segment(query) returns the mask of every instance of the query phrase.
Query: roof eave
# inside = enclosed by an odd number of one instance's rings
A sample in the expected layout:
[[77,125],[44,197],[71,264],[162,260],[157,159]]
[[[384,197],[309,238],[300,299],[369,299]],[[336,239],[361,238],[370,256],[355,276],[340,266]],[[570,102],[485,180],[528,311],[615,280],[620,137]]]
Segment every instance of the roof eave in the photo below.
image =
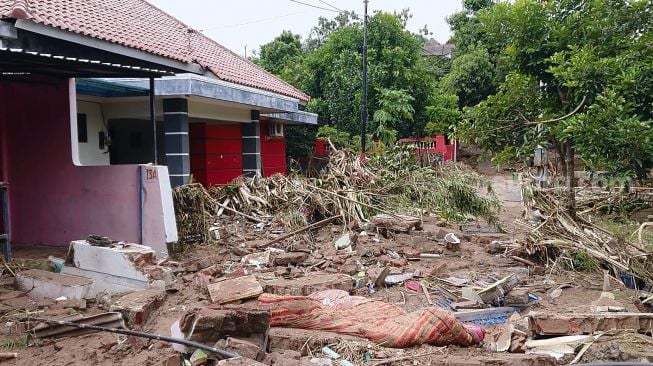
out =
[[318,125],[318,114],[302,111],[296,111],[298,112],[282,113],[275,113],[263,114],[260,116],[268,118],[272,120],[277,120],[292,124],[301,124]]
[[[256,88],[244,86],[218,79],[201,76],[187,74],[161,78],[155,81],[155,95],[164,97],[181,96],[195,96],[227,102],[235,103],[252,107],[252,109],[264,109],[281,112],[298,112],[298,99]],[[146,80],[139,79],[113,79],[112,82],[135,86],[145,86]]]
[[24,19],[17,19],[15,25],[16,28],[35,33],[45,36],[62,40],[90,47],[128,57],[162,65],[180,72],[188,72],[201,75],[204,71],[200,65],[187,63],[157,55],[144,51],[114,43],[53,27],[37,23]]

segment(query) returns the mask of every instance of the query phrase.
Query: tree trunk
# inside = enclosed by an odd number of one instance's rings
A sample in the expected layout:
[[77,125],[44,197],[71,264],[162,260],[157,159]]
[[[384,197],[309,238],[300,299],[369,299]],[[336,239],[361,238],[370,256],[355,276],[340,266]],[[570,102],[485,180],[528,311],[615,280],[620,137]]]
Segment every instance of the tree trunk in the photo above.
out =
[[565,181],[566,195],[564,203],[566,211],[572,218],[576,217],[575,187],[574,173],[575,171],[574,156],[575,158],[573,143],[571,138],[563,142],[562,150],[564,153],[564,167]]

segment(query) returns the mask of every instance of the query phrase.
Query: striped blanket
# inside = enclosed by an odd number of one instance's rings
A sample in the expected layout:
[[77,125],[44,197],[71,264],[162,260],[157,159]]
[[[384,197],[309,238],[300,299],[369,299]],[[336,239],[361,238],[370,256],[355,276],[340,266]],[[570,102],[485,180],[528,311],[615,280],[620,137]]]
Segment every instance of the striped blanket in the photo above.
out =
[[314,293],[308,296],[284,296],[264,294],[259,297],[259,307],[271,310],[271,326],[321,330],[361,337],[387,347],[403,348],[421,344],[470,346],[481,343],[484,335],[483,329],[479,327],[460,323],[451,312],[439,308],[429,307],[408,313],[395,305],[362,297],[352,296],[341,290],[326,290]]

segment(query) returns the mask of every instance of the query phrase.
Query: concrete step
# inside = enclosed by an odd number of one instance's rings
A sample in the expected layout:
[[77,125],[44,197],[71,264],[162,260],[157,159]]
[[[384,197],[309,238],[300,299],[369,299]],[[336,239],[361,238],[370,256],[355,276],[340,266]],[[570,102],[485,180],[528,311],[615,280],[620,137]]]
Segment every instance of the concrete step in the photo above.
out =
[[93,281],[89,279],[81,277],[62,274],[36,269],[32,269],[27,271],[17,272],[15,280],[15,284],[18,289],[27,293],[30,298],[35,299],[43,299],[47,298],[54,299],[64,296],[69,299],[73,299],[80,300],[88,296],[89,291],[93,285]]

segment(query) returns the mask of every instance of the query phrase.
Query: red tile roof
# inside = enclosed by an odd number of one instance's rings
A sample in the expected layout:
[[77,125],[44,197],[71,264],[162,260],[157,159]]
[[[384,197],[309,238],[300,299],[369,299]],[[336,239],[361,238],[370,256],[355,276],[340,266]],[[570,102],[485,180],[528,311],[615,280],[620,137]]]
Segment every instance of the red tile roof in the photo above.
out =
[[197,63],[225,81],[269,91],[307,101],[309,97],[294,87],[193,29],[144,0],[0,0],[0,19],[27,19],[34,22],[137,49],[154,54],[186,63]]

